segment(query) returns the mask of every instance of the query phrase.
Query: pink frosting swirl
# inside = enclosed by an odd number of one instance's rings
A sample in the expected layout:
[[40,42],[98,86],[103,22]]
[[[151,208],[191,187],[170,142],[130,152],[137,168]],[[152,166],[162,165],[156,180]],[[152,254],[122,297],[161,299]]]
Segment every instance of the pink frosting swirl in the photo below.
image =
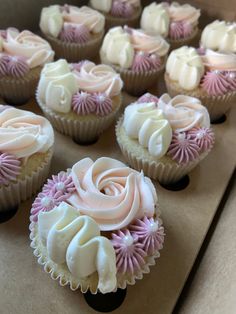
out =
[[213,145],[215,141],[215,137],[213,131],[209,128],[201,128],[197,127],[199,128],[194,128],[190,130],[187,132],[188,136],[196,142],[199,147],[201,153],[209,150],[212,149]]
[[149,93],[145,93],[144,95],[139,98],[138,97],[137,103],[148,103],[153,102],[157,104],[159,99],[157,99],[159,98]]
[[207,49],[202,57],[203,62],[206,67],[210,70],[232,71],[236,71],[236,54],[230,53],[216,52],[212,50],[208,49]]
[[104,93],[100,93],[95,95],[96,108],[95,113],[100,116],[105,116],[112,112],[112,100]]
[[71,69],[74,71],[80,72],[81,68],[85,63],[89,63],[91,61],[85,60],[83,60],[77,63],[72,63],[71,65]]
[[72,108],[77,114],[82,115],[87,115],[94,112],[96,109],[96,98],[94,95],[84,92],[78,92],[72,96]]
[[21,164],[20,160],[18,159],[13,155],[6,153],[0,153],[0,185],[5,185],[9,183],[9,181],[14,181],[19,174],[21,169],[20,163]]
[[27,73],[30,71],[29,65],[27,64],[26,60],[22,57],[10,57],[7,66],[7,74],[16,78],[18,78],[22,77]]
[[120,94],[123,84],[119,74],[118,74],[109,66],[101,64],[102,65],[96,65],[92,62],[87,62],[81,65],[80,72],[75,72],[78,85],[79,89],[91,93],[105,93],[107,96],[112,97],[116,95]]
[[7,39],[3,43],[3,48],[6,53],[13,56],[19,56],[27,59],[27,62],[30,68],[33,68],[39,66],[43,66],[45,63],[53,61],[54,53],[51,48],[47,41],[29,31],[24,31],[20,33],[17,30],[9,28],[7,31]]
[[209,95],[216,96],[225,94],[230,91],[230,84],[224,74],[217,70],[213,71],[208,71],[204,76],[202,80],[201,86]]
[[193,161],[199,157],[199,147],[196,142],[196,141],[191,139],[191,137],[184,132],[182,133],[175,132],[173,135],[171,144],[170,145],[167,154],[169,156],[175,161],[180,164],[185,164],[190,162]]
[[4,76],[8,74],[8,64],[10,60],[10,57],[6,55],[5,56],[4,54],[0,56],[0,76]]
[[110,12],[111,15],[115,17],[120,17],[127,18],[131,17],[134,13],[134,9],[135,9],[133,5],[127,2],[119,0],[113,0],[112,2],[112,6]]
[[192,24],[191,24],[188,22],[184,22],[183,25],[183,36],[184,38],[188,38],[192,33],[193,32],[193,28]]
[[125,229],[126,230],[120,230],[116,233],[112,233],[112,239],[111,241],[115,250],[116,256],[116,261],[117,271],[122,274],[128,273],[133,274],[137,271],[141,269],[145,264],[145,258],[147,254],[146,253],[143,248],[143,244],[138,241],[138,237],[134,235],[131,235],[129,230]]
[[90,38],[90,33],[88,29],[85,25],[81,24],[76,24],[64,23],[63,29],[62,30],[59,35],[59,38],[63,41],[71,43],[77,43],[82,44],[87,42]]
[[235,91],[236,89],[236,72],[234,71],[227,71],[224,73],[226,77],[229,84],[229,87],[231,91]]
[[89,158],[85,158],[74,165],[71,172],[72,178],[76,188],[76,192],[67,201],[76,208],[78,208],[81,214],[87,215],[94,219],[99,225],[101,230],[107,231],[115,230],[126,227],[136,218],[140,218],[144,216],[151,217],[154,215],[157,198],[154,186],[149,178],[143,176],[143,174],[131,169],[121,162],[107,157],[101,157],[94,162]]
[[154,69],[152,61],[148,53],[143,52],[139,51],[141,52],[136,53],[134,57],[133,62],[131,69],[132,71],[139,72],[143,72],[150,71],[153,69]]
[[170,38],[176,40],[180,39],[184,37],[183,24],[183,22],[181,21],[177,22],[171,22],[169,28],[169,34]]
[[59,34],[59,39],[65,42],[71,43],[75,41],[74,36],[75,31],[74,30],[74,26],[72,24],[66,23],[68,24],[64,25],[60,33]]

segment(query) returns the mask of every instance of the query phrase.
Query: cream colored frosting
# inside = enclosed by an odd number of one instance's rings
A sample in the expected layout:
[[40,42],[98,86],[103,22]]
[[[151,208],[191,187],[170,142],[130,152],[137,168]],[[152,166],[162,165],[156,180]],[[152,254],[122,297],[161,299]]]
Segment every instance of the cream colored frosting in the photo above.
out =
[[51,35],[51,36],[57,38],[62,29],[63,25],[63,18],[62,14],[60,10],[60,6],[58,5],[51,5],[51,6],[43,8],[41,12],[40,19],[40,25],[39,23],[40,28],[44,34]]
[[10,27],[7,31],[7,39],[3,43],[3,48],[5,52],[11,55],[16,56],[20,56],[25,57],[28,64],[31,69],[38,66],[42,66],[46,63],[53,61],[54,53],[47,41],[29,31],[22,31],[21,33],[17,30]]
[[162,3],[158,4],[154,2],[144,8],[141,18],[141,27],[142,29],[151,33],[162,35],[162,36],[167,37],[169,30],[170,19],[166,3]]
[[21,110],[11,107],[10,107],[2,111],[2,113],[0,109],[0,151],[3,153],[7,153],[12,154],[19,158],[26,158],[36,153],[43,153],[47,152],[49,148],[53,146],[54,140],[54,133],[51,125],[48,120],[43,117],[27,111]]
[[105,18],[102,14],[95,10],[86,6],[84,6],[80,8],[73,6],[69,6],[70,10],[70,13],[64,12],[63,13],[63,18],[65,22],[80,24],[87,26],[91,33],[99,33],[103,31],[104,30],[105,22]]
[[94,93],[99,92],[106,93],[110,97],[120,94],[123,84],[119,74],[114,71],[110,66],[101,64],[96,66],[93,62],[85,62],[81,67],[80,72],[76,72],[76,78],[79,89],[85,91]]
[[140,218],[145,215],[151,217],[154,215],[157,198],[156,192],[151,180],[135,170],[131,169],[121,162],[111,158],[106,157],[102,157],[93,162],[90,158],[86,158],[76,163],[72,168],[71,175],[77,191],[68,199],[69,203],[76,208],[83,214],[92,217],[98,223],[101,230],[108,231],[120,229],[125,227],[129,224],[136,218]]
[[100,52],[101,57],[102,61],[106,61],[109,63],[115,64],[120,66],[123,68],[130,68],[132,64],[134,56],[134,49],[130,41],[130,35],[126,32],[124,31],[122,27],[118,26],[110,29],[105,36],[103,42]]
[[112,4],[112,0],[90,0],[90,3],[91,7],[97,10],[103,11],[103,12],[107,13],[111,10]]
[[198,24],[198,20],[200,16],[200,11],[201,10],[197,9],[189,4],[184,4],[182,5],[177,2],[172,2],[168,7],[169,17],[170,15],[170,20],[174,22],[182,21],[184,22],[188,22],[189,24],[196,25]]
[[203,127],[210,127],[210,120],[208,112],[206,108],[202,105],[200,100],[196,98],[183,95],[179,95],[172,98],[167,94],[163,94],[160,98],[158,102],[158,108],[162,110],[165,117],[169,122],[171,126],[174,131],[181,132],[189,130],[196,126]]
[[234,21],[233,23],[222,21],[216,20],[205,27],[202,33],[200,42],[202,47],[221,51],[236,53],[236,24]]
[[4,51],[3,50],[3,39],[0,35],[0,52]]
[[65,59],[61,59],[52,63],[46,64],[42,70],[37,92],[39,98],[45,105],[54,110],[59,112],[66,113],[70,111],[71,109],[72,96],[78,89],[76,79],[74,74],[72,73],[68,64]]
[[195,48],[184,46],[180,48],[172,51],[169,56],[167,60],[166,67],[166,71],[169,75],[171,80],[177,81],[182,88],[186,90],[192,90],[196,88],[199,84],[202,77],[204,73],[204,66],[201,57],[197,52]]
[[236,54],[230,53],[216,52],[212,50],[208,49],[207,49],[205,53],[202,57],[203,62],[206,67],[210,70],[214,70],[231,71],[236,71]]
[[116,258],[114,249],[111,242],[107,238],[100,235],[100,230],[98,225],[93,219],[88,216],[81,216],[78,210],[65,203],[61,203],[59,206],[48,212],[41,212],[38,217],[38,223],[39,235],[42,242],[46,247],[49,258],[57,264],[66,264],[70,272],[75,278],[82,279],[96,272],[98,273],[98,289],[103,293],[107,293],[113,291],[116,287]]
[[154,102],[152,103],[134,103],[125,108],[123,126],[128,136],[134,139],[137,139],[140,145],[148,149],[149,153],[153,156],[160,158],[165,155],[171,142],[172,136],[172,130],[170,125],[168,121],[164,116],[162,110],[158,110]]

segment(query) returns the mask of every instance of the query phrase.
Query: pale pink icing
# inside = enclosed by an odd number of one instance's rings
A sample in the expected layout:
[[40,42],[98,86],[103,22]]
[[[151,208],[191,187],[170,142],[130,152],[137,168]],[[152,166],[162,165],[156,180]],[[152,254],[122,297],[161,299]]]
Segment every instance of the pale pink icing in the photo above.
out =
[[183,22],[181,21],[177,22],[171,22],[169,28],[169,37],[172,39],[176,40],[180,39],[184,37]]
[[155,205],[157,199],[155,190],[149,178],[145,177],[140,173],[128,167],[124,164],[114,159],[104,157],[98,159],[94,162],[89,158],[85,158],[74,165],[71,172],[72,178],[76,188],[76,192],[67,200],[70,204],[79,210],[82,214],[87,215],[94,219],[99,225],[101,230],[116,230],[125,227],[136,218],[140,218],[145,215],[151,217],[154,215]]
[[72,96],[72,108],[77,114],[82,115],[87,115],[91,113],[95,112],[96,108],[96,99],[94,95],[89,93],[83,92],[78,92]]
[[5,30],[0,30],[0,36],[4,39],[8,38],[7,37],[7,31]]
[[190,162],[193,161],[199,157],[199,147],[196,142],[196,141],[191,139],[191,137],[184,132],[180,133],[176,132],[174,132],[171,143],[168,150],[167,155],[169,156],[175,161],[180,164],[185,164]]
[[128,18],[132,16],[134,12],[134,6],[131,4],[127,2],[120,0],[113,0],[111,9],[110,14],[116,17],[121,17]]
[[134,57],[132,65],[131,70],[137,72],[144,72],[149,71],[153,69],[154,69],[152,61],[148,53],[143,52],[139,51],[141,52],[136,53]]
[[48,149],[52,147],[54,140],[54,135],[52,127],[50,123],[45,118],[28,111],[20,110],[12,107],[6,109],[0,113],[0,151],[12,154],[19,158],[28,157],[35,153],[39,152],[43,153],[48,151]]
[[81,24],[77,24],[77,26],[75,28],[75,42],[82,44],[82,43],[86,43],[90,38],[90,34],[89,30],[85,25]]
[[205,66],[206,67],[210,70],[233,71],[236,71],[236,54],[230,53],[216,52],[212,50],[208,49],[207,49],[202,57],[203,62]]
[[82,44],[87,42],[90,38],[90,33],[88,29],[85,25],[81,24],[76,24],[64,23],[63,29],[62,30],[59,35],[59,38],[63,41],[73,43],[77,43]]
[[81,65],[80,72],[75,72],[78,85],[78,88],[84,91],[91,93],[105,93],[107,96],[112,97],[116,95],[120,94],[123,84],[119,74],[116,73],[110,66],[101,64],[102,65],[96,65],[92,62],[87,62]]
[[112,112],[112,101],[107,95],[103,93],[100,93],[95,95],[95,100],[96,106],[95,113],[100,116],[105,116]]
[[145,264],[145,258],[147,254],[146,253],[143,248],[143,245],[138,241],[138,237],[131,235],[129,229],[120,230],[115,233],[112,233],[112,239],[111,241],[115,250],[116,256],[116,264],[118,273],[125,274],[129,273],[133,274],[137,271],[141,269]]
[[200,14],[200,10],[198,10],[195,8],[187,4],[182,5],[178,5],[178,3],[173,2],[171,5],[167,6],[166,7],[169,13],[170,19],[172,21],[179,22],[177,21],[182,21],[187,22],[191,24],[195,25],[199,22],[198,21]]
[[0,153],[0,185],[5,185],[9,183],[9,181],[14,181],[19,174],[21,169],[20,163],[21,164],[20,160],[18,159],[13,155],[6,153]]
[[6,55],[1,55],[0,58],[0,76],[4,76],[7,75],[8,71],[8,64],[10,60],[10,57]]
[[157,99],[159,98],[149,93],[145,93],[144,95],[139,98],[138,97],[137,103],[148,103],[153,102],[157,104],[159,99]]
[[17,30],[9,28],[7,31],[7,40],[3,41],[3,46],[4,52],[10,55],[15,56],[20,56],[26,58],[28,64],[31,69],[38,66],[43,66],[45,63],[53,61],[54,53],[51,48],[47,41],[29,31],[22,31],[20,34]]
[[26,59],[22,57],[10,57],[7,66],[7,74],[16,78],[22,77],[27,73],[28,73],[30,69],[28,64],[27,63]]
[[189,37],[192,33],[193,32],[193,28],[192,24],[191,24],[188,22],[184,22],[183,25],[183,37],[185,38]]
[[162,249],[164,240],[164,230],[163,226],[161,226],[159,221],[155,221],[153,217],[149,218],[145,216],[142,219],[138,219],[133,222],[129,227],[130,230],[133,237],[138,237],[140,243],[142,243],[144,251],[149,255],[152,255],[161,249]]
[[72,24],[67,23],[67,25],[64,25],[60,33],[59,34],[59,38],[63,41],[71,43],[74,42],[74,28]]
[[83,60],[77,63],[72,63],[71,65],[71,69],[74,71],[80,72],[81,68],[85,63],[89,63],[91,61],[85,60]]
[[188,136],[190,136],[191,139],[195,140],[195,141],[199,147],[201,153],[209,150],[212,149],[215,139],[215,137],[213,131],[209,128],[201,128],[197,127],[199,128],[194,128],[192,129],[187,132]]
[[216,71],[210,71],[205,74],[202,80],[201,86],[208,94],[212,96],[216,96],[226,94],[229,90],[230,92],[230,84],[224,74],[219,71],[215,70]]
[[236,72],[227,71],[225,74],[226,77],[229,83],[229,86],[230,90],[235,91],[236,89]]

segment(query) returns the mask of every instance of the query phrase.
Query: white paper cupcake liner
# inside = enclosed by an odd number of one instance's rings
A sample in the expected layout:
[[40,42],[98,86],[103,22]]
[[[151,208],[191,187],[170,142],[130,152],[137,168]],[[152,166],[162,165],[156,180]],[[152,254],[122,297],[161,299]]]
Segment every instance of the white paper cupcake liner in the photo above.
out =
[[6,211],[15,207],[19,205],[21,202],[26,200],[33,196],[41,187],[47,178],[49,173],[51,160],[53,154],[53,150],[51,149],[45,154],[47,154],[44,160],[30,175],[26,175],[23,179],[18,180],[15,182],[10,182],[9,185],[0,187],[0,211]]
[[[43,266],[45,272],[49,273],[53,280],[58,280],[60,285],[63,286],[69,285],[70,289],[73,291],[80,289],[83,294],[89,291],[93,294],[95,294],[100,291],[97,289],[98,283],[98,277],[96,272],[90,276],[86,278],[80,279],[74,278],[65,265],[60,265],[55,263],[48,258],[46,247],[42,245],[38,232],[38,224],[34,222],[31,222],[30,227],[30,236],[31,242],[30,246],[34,249],[33,253],[37,258],[39,264]],[[150,266],[154,266],[156,262],[156,259],[161,256],[158,249],[153,255],[146,258],[146,263],[141,270],[134,275],[127,276],[127,275],[117,275],[117,286],[114,291],[115,292],[118,288],[125,289],[129,285],[134,285],[136,282],[136,280],[141,280],[144,274],[150,273]],[[162,222],[160,218],[157,219],[162,226]],[[162,247],[161,245],[160,249],[161,251]]]
[[121,135],[121,130],[123,121],[123,117],[121,117],[118,122],[116,128],[116,135],[117,141],[124,156],[130,166],[135,169],[139,171],[143,171],[145,175],[153,179],[157,180],[164,185],[178,182],[182,178],[198,165],[198,163],[206,157],[210,151],[209,150],[201,154],[199,158],[186,164],[179,164],[175,162],[168,157],[165,161],[158,161],[160,160],[155,161],[146,159],[137,153],[132,145],[129,145],[127,141],[123,141],[123,135]]
[[117,116],[121,107],[122,99],[121,95],[117,99],[114,110],[109,114],[105,116],[94,116],[91,120],[90,118],[86,119],[79,119],[79,114],[77,119],[68,118],[62,114],[58,114],[54,111],[49,108],[41,102],[36,92],[36,98],[39,105],[43,111],[46,117],[51,123],[56,130],[61,133],[69,136],[75,140],[75,141],[83,143],[90,142],[95,140],[113,123]]

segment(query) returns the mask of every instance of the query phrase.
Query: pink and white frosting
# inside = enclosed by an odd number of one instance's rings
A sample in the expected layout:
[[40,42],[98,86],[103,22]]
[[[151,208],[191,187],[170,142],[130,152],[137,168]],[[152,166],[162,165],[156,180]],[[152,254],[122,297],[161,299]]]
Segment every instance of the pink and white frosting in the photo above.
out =
[[54,141],[54,135],[52,127],[48,120],[43,117],[27,111],[21,110],[11,107],[12,108],[6,108],[4,111],[0,111],[0,152],[9,154],[13,155],[18,158],[27,158],[32,155],[36,153],[44,153],[48,151],[53,145]]
[[210,128],[204,127],[195,127],[197,128],[192,128],[192,129],[187,132],[189,133],[187,133],[190,138],[196,141],[196,142],[199,147],[200,152],[206,151],[211,149],[212,148],[215,141],[215,137],[213,132]]
[[[41,12],[40,23],[40,27],[43,33],[51,36],[56,38],[59,37],[64,40],[69,38],[73,38],[75,42],[81,43],[89,40],[89,35],[103,32],[105,23],[105,19],[103,15],[97,11],[90,8],[86,6],[78,7],[70,5],[67,5],[63,7],[58,5],[51,5],[51,6],[43,8]],[[72,28],[73,30],[73,36],[72,33]]]
[[77,114],[82,115],[87,115],[95,112],[96,108],[96,100],[94,95],[86,92],[78,92],[74,94],[72,98],[72,108]]
[[192,34],[193,30],[193,26],[190,23],[186,22],[178,21],[180,22],[171,22],[170,24],[169,33],[169,37],[174,40],[176,40],[183,39],[188,37]]
[[26,66],[30,68],[30,69],[34,68],[38,66],[42,66],[47,63],[53,61],[54,53],[47,41],[29,31],[25,30],[21,32],[17,30],[9,27],[6,31],[6,39],[3,40],[3,48],[0,54],[0,58],[6,55],[10,58],[11,63],[14,63],[14,66],[19,68],[20,66],[22,72],[23,63],[24,61],[24,71],[26,71]]
[[140,0],[90,0],[90,6],[96,10],[102,11],[103,12],[108,13],[115,17],[128,18],[132,17],[136,9],[141,7],[141,3]]
[[21,169],[21,161],[15,156],[11,154],[5,153],[0,153],[0,188],[1,186],[1,185],[5,185],[9,183],[9,181],[14,181],[19,174]]
[[153,102],[157,104],[159,99],[157,99],[159,98],[149,93],[145,93],[145,94],[138,98],[137,103],[148,103]]

